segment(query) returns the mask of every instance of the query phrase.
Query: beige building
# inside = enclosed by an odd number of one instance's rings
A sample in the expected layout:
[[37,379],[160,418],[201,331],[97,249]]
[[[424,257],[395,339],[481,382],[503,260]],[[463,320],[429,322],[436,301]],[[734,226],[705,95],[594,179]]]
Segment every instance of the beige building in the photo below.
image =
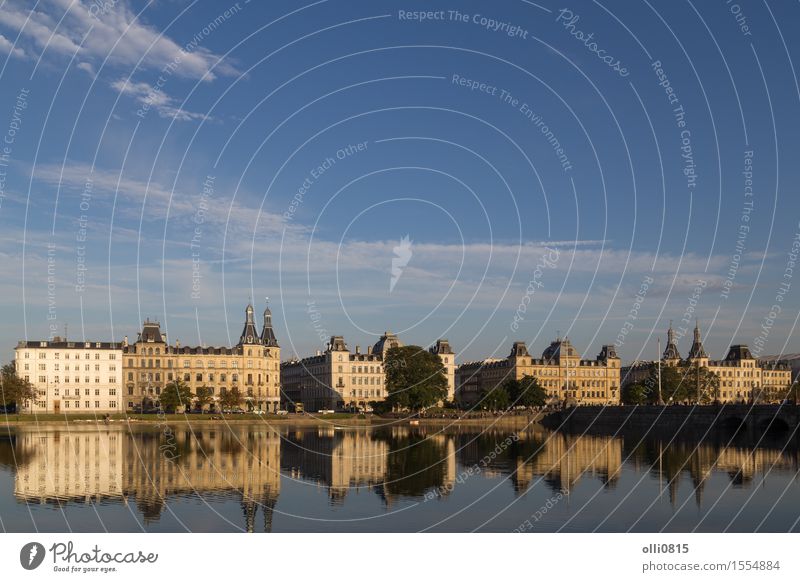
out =
[[122,411],[122,345],[118,343],[100,342],[75,342],[56,337],[51,341],[20,341],[15,350],[15,364],[18,376],[30,382],[36,391],[36,398],[23,410],[33,413],[113,413]]
[[[356,346],[354,351],[350,351],[342,336],[332,336],[324,352],[318,351],[316,355],[300,360],[296,359],[285,362],[281,365],[284,407],[292,410],[298,402],[308,411],[350,409],[367,410],[371,401],[383,401],[386,397],[384,359],[389,348],[404,346],[393,332],[386,331],[375,345],[362,352],[360,346]],[[448,382],[448,394],[453,394],[455,386],[455,354],[446,339],[440,339],[429,350],[439,356],[442,361]]]
[[535,358],[530,355],[524,342],[515,342],[508,357],[504,359],[489,359],[460,365],[456,371],[456,400],[463,406],[474,406],[479,404],[483,394],[510,379],[518,380],[525,376],[535,377],[547,393],[549,403],[602,404],[618,404],[620,396],[620,360],[617,356],[613,345],[605,345],[595,360],[582,360],[568,339],[558,339],[550,344],[544,351],[541,358]]
[[[712,360],[708,357],[702,341],[699,325],[695,326],[693,337],[693,342],[686,359],[682,358],[679,352],[672,327],[667,330],[667,345],[661,359],[662,366],[704,367],[719,377],[719,392],[715,399],[721,402],[764,402],[779,401],[785,398],[792,379],[791,367],[786,363],[778,361],[758,361],[751,353],[748,346],[742,344],[732,345],[724,360]],[[624,368],[622,374],[624,385],[646,381],[655,362],[637,362]]]
[[125,341],[123,346],[124,372],[124,394],[125,408],[130,411],[156,402],[164,387],[171,382],[180,379],[188,385],[193,393],[203,386],[210,389],[213,401],[212,408],[219,409],[219,395],[236,387],[242,395],[248,409],[277,411],[280,401],[280,349],[272,327],[271,312],[268,307],[264,312],[262,332],[258,333],[252,305],[248,305],[245,314],[245,323],[238,344],[232,347],[181,346],[178,341],[170,345],[158,322],[146,321],[136,341],[132,345]]

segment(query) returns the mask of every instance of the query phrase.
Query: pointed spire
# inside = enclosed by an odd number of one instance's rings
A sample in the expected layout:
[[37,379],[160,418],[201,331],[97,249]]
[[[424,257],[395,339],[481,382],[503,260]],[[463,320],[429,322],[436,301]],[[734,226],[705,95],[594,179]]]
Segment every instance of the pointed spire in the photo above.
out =
[[261,337],[261,343],[269,347],[278,347],[278,343],[272,326],[271,311],[268,306],[269,298],[266,297],[267,306],[265,308],[263,315],[263,327]]
[[700,330],[699,326],[699,322],[696,321],[696,325],[694,329],[694,338],[693,343],[688,357],[689,359],[708,358],[706,353],[702,342]]
[[680,359],[680,355],[676,344],[674,335],[674,331],[672,327],[672,321],[671,319],[667,334],[667,344],[662,356],[664,360],[673,360]]
[[240,337],[239,344],[240,346],[244,344],[257,344],[261,342],[256,328],[254,317],[254,310],[252,304],[248,303],[245,311],[246,319],[242,333]]

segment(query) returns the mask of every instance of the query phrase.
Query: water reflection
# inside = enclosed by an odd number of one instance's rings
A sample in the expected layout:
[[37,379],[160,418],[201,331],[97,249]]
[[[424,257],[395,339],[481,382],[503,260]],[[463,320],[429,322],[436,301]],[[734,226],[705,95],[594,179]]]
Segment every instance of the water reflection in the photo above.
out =
[[[246,425],[165,432],[151,428],[17,429],[0,437],[0,474],[13,475],[13,492],[0,479],[0,522],[6,530],[30,529],[48,516],[36,508],[55,507],[66,513],[70,526],[86,518],[88,507],[101,516],[108,505],[135,508],[141,529],[192,529],[184,523],[194,514],[221,517],[211,530],[279,531],[283,529],[315,531],[330,521],[333,531],[348,530],[350,523],[385,516],[382,522],[363,525],[392,531],[415,531],[437,523],[454,532],[476,527],[466,507],[478,514],[486,502],[490,529],[510,530],[543,498],[559,492],[576,499],[553,516],[583,532],[608,523],[608,513],[639,498],[635,523],[615,514],[619,529],[641,521],[648,531],[672,523],[692,495],[697,508],[704,507],[704,492],[713,478],[728,484],[716,484],[707,511],[728,512],[712,523],[726,523],[740,507],[720,502],[728,488],[750,491],[767,479],[796,484],[798,465],[797,442],[771,442],[761,446],[739,441],[672,442],[667,438],[616,437],[597,435],[576,436],[550,432],[537,425],[513,428],[460,427],[326,428],[279,428]],[[650,510],[654,498],[665,495],[671,503],[669,512]],[[32,521],[21,520],[8,503],[28,506]],[[777,499],[757,497],[756,503],[770,508]],[[434,490],[442,504],[425,505]],[[174,505],[179,521],[165,521]],[[544,529],[559,529],[559,521],[541,525]],[[692,521],[679,521],[680,529],[691,529]],[[179,500],[193,500],[193,505],[180,507]],[[327,503],[316,503],[321,492]],[[235,516],[231,504],[239,505]]]

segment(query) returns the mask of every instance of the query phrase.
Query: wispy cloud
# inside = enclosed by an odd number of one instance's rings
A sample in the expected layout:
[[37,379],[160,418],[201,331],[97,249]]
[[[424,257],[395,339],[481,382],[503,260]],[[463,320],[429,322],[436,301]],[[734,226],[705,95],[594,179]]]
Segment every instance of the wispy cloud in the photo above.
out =
[[121,78],[111,83],[112,88],[135,99],[143,108],[154,108],[162,118],[173,118],[179,121],[206,120],[212,119],[209,115],[189,111],[180,107],[175,99],[156,87],[144,82],[132,82]]
[[[229,62],[219,62],[220,56],[201,46],[182,46],[168,36],[144,22],[130,9],[126,1],[120,0],[103,10],[92,9],[92,3],[70,0],[45,0],[32,9],[27,2],[6,1],[0,10],[0,25],[14,31],[44,55],[71,56],[76,53],[84,61],[101,61],[108,58],[108,63],[157,70],[169,63],[176,63],[174,74],[183,77],[211,81],[218,75],[236,75],[239,71]],[[25,56],[24,51],[16,56]]]
[[0,53],[5,53],[18,58],[26,58],[27,56],[25,52],[22,48],[17,47],[4,36],[0,33]]

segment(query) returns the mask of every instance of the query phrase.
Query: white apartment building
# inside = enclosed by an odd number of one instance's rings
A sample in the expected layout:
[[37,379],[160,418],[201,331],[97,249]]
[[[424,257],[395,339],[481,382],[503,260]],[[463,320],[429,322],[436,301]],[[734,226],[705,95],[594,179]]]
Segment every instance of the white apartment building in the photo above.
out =
[[[402,347],[402,343],[394,333],[386,331],[374,346],[368,347],[365,354],[358,345],[354,352],[350,351],[342,336],[332,336],[325,351],[301,360],[295,359],[281,363],[282,409],[294,409],[299,402],[308,411],[350,409],[366,410],[372,401],[383,401],[388,395],[385,384],[385,372],[384,361],[389,348]],[[448,400],[452,400],[455,392],[455,355],[447,339],[440,339],[428,350],[440,357],[448,384]]]
[[107,342],[75,342],[56,337],[51,341],[20,341],[15,350],[15,363],[18,376],[28,380],[36,391],[36,399],[23,410],[28,413],[113,413],[122,412],[122,344]]

